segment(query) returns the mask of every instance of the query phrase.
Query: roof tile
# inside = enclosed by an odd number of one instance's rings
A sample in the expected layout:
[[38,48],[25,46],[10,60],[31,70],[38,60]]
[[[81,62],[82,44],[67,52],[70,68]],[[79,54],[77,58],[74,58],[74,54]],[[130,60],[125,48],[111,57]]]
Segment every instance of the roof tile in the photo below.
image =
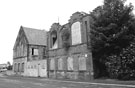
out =
[[39,45],[43,45],[47,46],[47,31],[43,30],[35,29],[34,28],[22,27],[28,40],[28,44]]

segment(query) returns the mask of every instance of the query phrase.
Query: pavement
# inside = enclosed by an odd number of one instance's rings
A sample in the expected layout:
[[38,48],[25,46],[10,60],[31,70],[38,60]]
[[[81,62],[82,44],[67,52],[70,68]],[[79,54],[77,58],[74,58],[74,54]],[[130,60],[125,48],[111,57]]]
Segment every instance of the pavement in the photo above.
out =
[[43,78],[27,77],[11,76],[12,75],[8,76],[3,75],[5,74],[0,74],[0,88],[135,88],[135,81],[120,81],[107,79],[105,80],[99,80],[87,81],[75,80],[77,81],[73,80],[57,79]]

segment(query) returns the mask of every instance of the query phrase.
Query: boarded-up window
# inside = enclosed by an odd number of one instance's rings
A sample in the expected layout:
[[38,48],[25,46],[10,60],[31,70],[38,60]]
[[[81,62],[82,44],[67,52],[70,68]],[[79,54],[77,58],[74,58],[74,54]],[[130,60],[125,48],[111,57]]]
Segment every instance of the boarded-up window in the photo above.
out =
[[67,62],[67,66],[68,70],[73,70],[73,58],[72,57],[68,57]]
[[63,70],[63,62],[62,58],[59,58],[58,61],[58,70]]
[[14,67],[14,72],[17,72],[17,64],[15,62]]
[[50,70],[55,70],[55,59],[50,59]]
[[24,63],[22,63],[22,67],[21,71],[24,72]]
[[73,23],[71,27],[72,37],[72,45],[80,44],[82,42],[81,39],[81,23],[80,22],[77,22]]
[[18,63],[18,72],[20,72],[20,63]]
[[79,70],[86,70],[86,58],[81,56],[80,58],[79,56]]

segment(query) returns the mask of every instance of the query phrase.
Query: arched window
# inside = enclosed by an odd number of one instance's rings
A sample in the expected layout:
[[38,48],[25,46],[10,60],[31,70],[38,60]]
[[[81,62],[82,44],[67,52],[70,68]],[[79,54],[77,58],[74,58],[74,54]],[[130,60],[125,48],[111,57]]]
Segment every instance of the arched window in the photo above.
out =
[[63,62],[62,58],[58,58],[58,70],[63,70]]
[[82,42],[81,39],[81,23],[80,22],[77,22],[73,23],[71,27],[72,39],[72,45],[80,44]]
[[68,57],[67,60],[67,70],[73,70],[73,58],[72,57]]
[[51,36],[51,48],[54,49],[58,48],[58,43],[57,32],[56,31],[52,31]]
[[53,58],[51,59],[50,60],[50,70],[55,70],[55,59]]
[[24,63],[22,63],[22,66],[21,71],[24,72]]
[[18,63],[18,72],[20,72],[20,63]]
[[17,72],[17,64],[15,62],[14,67],[14,72]]

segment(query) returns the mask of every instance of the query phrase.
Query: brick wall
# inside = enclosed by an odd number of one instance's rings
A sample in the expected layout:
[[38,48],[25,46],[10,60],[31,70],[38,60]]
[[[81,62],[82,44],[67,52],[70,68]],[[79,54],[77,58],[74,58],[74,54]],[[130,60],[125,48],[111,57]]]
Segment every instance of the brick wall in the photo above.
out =
[[[92,64],[90,63],[92,63],[90,59],[92,59],[92,55],[91,54],[87,49],[87,48],[86,44],[81,44],[83,45],[79,45],[71,47],[70,48],[68,52],[67,52],[63,49],[50,50],[49,53],[49,66],[54,65],[51,67],[49,67],[49,76],[55,78],[60,78],[77,79],[83,79],[85,80],[93,78],[91,76],[91,72],[93,72],[93,69],[91,68]],[[51,61],[52,60],[54,61]]]
[[[73,14],[70,19],[68,23],[59,28],[59,27],[54,26],[54,23],[52,26],[51,31],[50,29],[49,33],[54,30],[57,30],[58,41],[58,48],[56,49],[51,49],[49,46],[48,49],[49,49],[48,54],[48,60],[49,68],[48,66],[49,77],[54,78],[58,78],[75,79],[88,80],[93,79],[93,69],[92,54],[90,50],[88,50],[88,43],[87,45],[88,40],[90,40],[88,36],[87,37],[89,30],[90,32],[90,16],[83,15],[77,12],[78,13]],[[80,23],[81,43],[73,45],[72,44],[72,35],[75,33],[71,33],[72,31],[71,32],[72,28],[71,27],[74,22],[79,22],[77,23],[78,25],[80,21]],[[70,34],[71,34],[69,40],[70,46],[68,50],[64,50],[66,49],[62,46],[63,43],[61,37],[61,31],[63,26],[69,30],[70,30]],[[48,44],[50,44],[51,39],[50,35],[48,39]]]
[[[39,60],[45,59],[45,56],[44,58],[45,54],[45,46],[33,45],[29,45],[28,52],[28,61]],[[32,55],[32,48],[35,49],[39,50],[38,51],[38,55]]]

